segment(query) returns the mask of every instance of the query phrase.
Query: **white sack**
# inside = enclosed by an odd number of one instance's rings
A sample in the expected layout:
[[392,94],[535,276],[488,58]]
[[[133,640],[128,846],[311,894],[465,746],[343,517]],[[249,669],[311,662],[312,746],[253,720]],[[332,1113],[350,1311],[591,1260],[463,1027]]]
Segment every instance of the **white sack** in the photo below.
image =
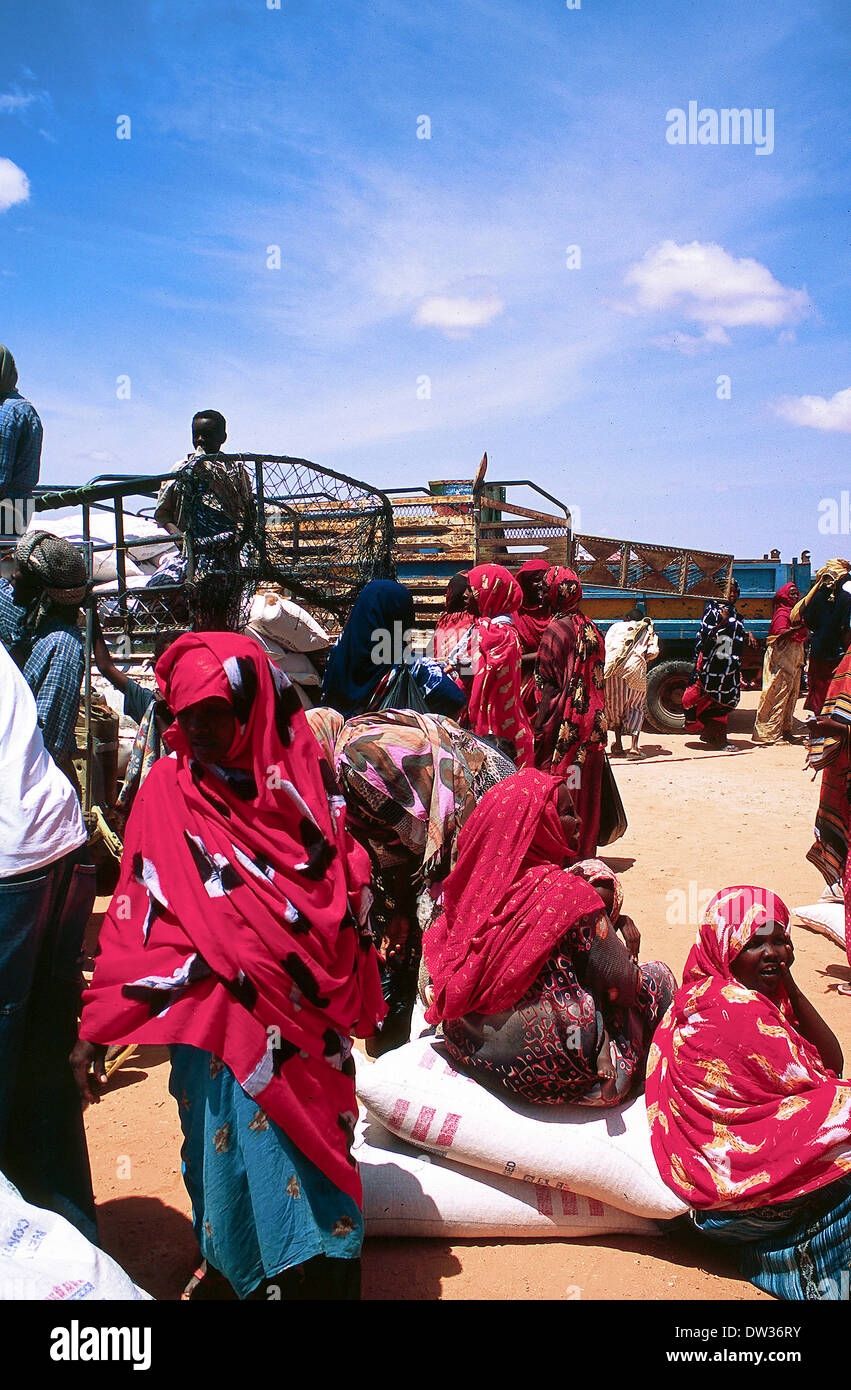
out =
[[[148,518],[125,512],[123,520],[125,545],[131,546],[132,559],[137,564],[141,561],[156,560],[166,552],[178,553],[175,542],[167,539],[151,540],[152,536],[162,535],[162,528]],[[44,530],[63,537],[76,545],[84,544],[82,508],[49,510],[35,513],[27,530]],[[94,508],[90,508],[90,541],[115,547],[116,541],[114,511]],[[104,553],[95,551],[95,558]]]
[[408,1146],[375,1121],[360,1124],[354,1150],[363,1184],[365,1229],[368,1237],[438,1237],[459,1239],[552,1238],[585,1238],[616,1233],[660,1235],[658,1224],[603,1204],[598,1199],[461,1166]]
[[249,615],[249,625],[261,634],[272,638],[288,651],[305,653],[326,648],[330,645],[331,639],[329,635],[308,611],[293,601],[284,598],[279,594],[261,591],[253,598]]
[[56,1213],[30,1205],[4,1176],[0,1173],[0,1301],[124,1300],[129,1301],[150,1300],[150,1296],[135,1285],[115,1261],[88,1241],[72,1224]]
[[409,1143],[471,1167],[551,1187],[563,1188],[647,1218],[671,1219],[687,1211],[685,1204],[663,1183],[653,1156],[643,1096],[618,1107],[538,1106],[495,1095],[451,1066],[439,1039],[424,1038],[389,1052],[373,1062],[357,1056],[357,1093],[372,1117]]
[[825,936],[845,952],[845,902],[827,901],[822,900],[812,905],[794,909],[804,926]]

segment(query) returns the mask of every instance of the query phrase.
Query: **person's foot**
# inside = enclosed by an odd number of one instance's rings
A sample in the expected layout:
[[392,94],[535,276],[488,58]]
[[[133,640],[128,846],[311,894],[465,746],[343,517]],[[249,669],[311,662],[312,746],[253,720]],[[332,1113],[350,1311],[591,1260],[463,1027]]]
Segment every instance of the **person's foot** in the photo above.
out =
[[805,735],[796,733],[790,730],[788,731],[784,731],[782,735],[782,740],[787,743],[794,744],[799,744],[805,742]]
[[609,756],[624,756],[625,751],[622,744],[618,743],[614,743],[609,751]]
[[626,756],[631,759],[635,759],[639,760],[643,758],[644,755],[640,749],[636,748],[632,748],[626,752]]
[[221,1272],[204,1259],[182,1292],[181,1301],[235,1301],[238,1296],[229,1282]]

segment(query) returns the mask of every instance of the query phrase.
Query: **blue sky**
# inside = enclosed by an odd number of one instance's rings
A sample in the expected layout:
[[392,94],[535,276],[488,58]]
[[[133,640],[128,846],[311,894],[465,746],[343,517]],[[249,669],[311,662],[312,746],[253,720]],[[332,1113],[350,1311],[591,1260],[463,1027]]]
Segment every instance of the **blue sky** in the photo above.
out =
[[[492,477],[530,476],[578,509],[583,531],[755,555],[778,545],[786,558],[808,546],[816,559],[851,552],[851,538],[820,533],[820,503],[851,489],[848,452],[851,417],[848,82],[851,16],[846,0],[782,0],[754,8],[733,0],[582,0],[578,11],[557,0],[279,0],[176,0],[118,5],[50,0],[19,9],[0,56],[0,339],[16,354],[22,388],[46,423],[42,481],[82,481],[101,472],[161,472],[187,452],[193,411],[211,405],[227,415],[231,448],[303,456],[386,487],[471,475],[486,448]],[[669,144],[667,112],[695,100],[701,110],[774,111],[774,151],[760,155],[754,144]],[[116,138],[118,117],[130,117],[130,139]],[[579,246],[581,264],[568,269],[566,247]],[[280,269],[269,268],[267,247],[280,247]],[[116,394],[122,376],[130,377],[130,400]],[[431,139],[416,133],[427,115]]]

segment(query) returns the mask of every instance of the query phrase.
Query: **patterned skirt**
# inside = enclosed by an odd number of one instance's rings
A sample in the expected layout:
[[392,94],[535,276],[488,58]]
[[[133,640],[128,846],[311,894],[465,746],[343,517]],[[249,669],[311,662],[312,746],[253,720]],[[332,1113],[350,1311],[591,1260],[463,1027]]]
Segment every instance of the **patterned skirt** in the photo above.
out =
[[851,1264],[851,1176],[846,1176],[812,1193],[785,1203],[744,1211],[701,1211],[690,1214],[695,1227],[711,1240],[735,1246],[739,1271],[759,1288],[785,1301],[848,1301]]
[[606,678],[605,693],[605,718],[609,732],[635,735],[641,732],[646,708],[646,680],[637,688],[628,684],[621,676],[613,675]]
[[265,1281],[321,1255],[343,1259],[358,1259],[363,1239],[363,1218],[354,1200],[342,1192],[300,1152],[284,1133],[241,1088],[232,1073],[214,1054],[186,1045],[172,1046],[170,1090],[177,1101],[185,1141],[182,1147],[183,1177],[192,1203],[194,1228],[202,1256],[227,1279],[242,1300]]

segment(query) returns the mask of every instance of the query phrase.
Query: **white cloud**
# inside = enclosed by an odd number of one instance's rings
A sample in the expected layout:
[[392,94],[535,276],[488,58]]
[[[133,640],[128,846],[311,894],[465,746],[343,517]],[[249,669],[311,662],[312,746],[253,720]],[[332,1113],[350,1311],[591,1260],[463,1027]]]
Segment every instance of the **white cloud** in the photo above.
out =
[[502,300],[495,295],[490,295],[476,299],[466,296],[435,296],[427,297],[417,308],[414,318],[415,323],[421,326],[438,328],[452,337],[468,336],[473,329],[489,325],[505,308]]
[[14,93],[0,93],[0,114],[16,114],[29,108],[35,101],[39,100],[37,94],[33,93],[26,94],[18,92]]
[[831,398],[809,395],[782,399],[774,405],[776,413],[794,425],[814,428],[822,431],[851,433],[851,387],[835,393]]
[[0,156],[0,213],[17,204],[28,201],[30,194],[30,186],[29,181],[25,173],[9,159]]
[[696,356],[711,352],[716,346],[729,344],[731,340],[725,329],[719,326],[710,326],[703,334],[692,335],[682,331],[672,331],[651,340],[656,345],[668,350],[676,350],[687,356]]
[[[703,338],[686,340],[693,345],[702,342],[707,345],[729,341],[720,330],[745,326],[777,327],[799,322],[812,309],[806,289],[797,290],[782,285],[764,265],[752,258],[735,258],[716,243],[691,242],[683,245],[667,240],[653,247],[626,272],[625,281],[633,292],[631,300],[616,307],[633,314],[674,311],[686,320],[707,326]],[[684,351],[690,350],[688,345],[677,344]]]

